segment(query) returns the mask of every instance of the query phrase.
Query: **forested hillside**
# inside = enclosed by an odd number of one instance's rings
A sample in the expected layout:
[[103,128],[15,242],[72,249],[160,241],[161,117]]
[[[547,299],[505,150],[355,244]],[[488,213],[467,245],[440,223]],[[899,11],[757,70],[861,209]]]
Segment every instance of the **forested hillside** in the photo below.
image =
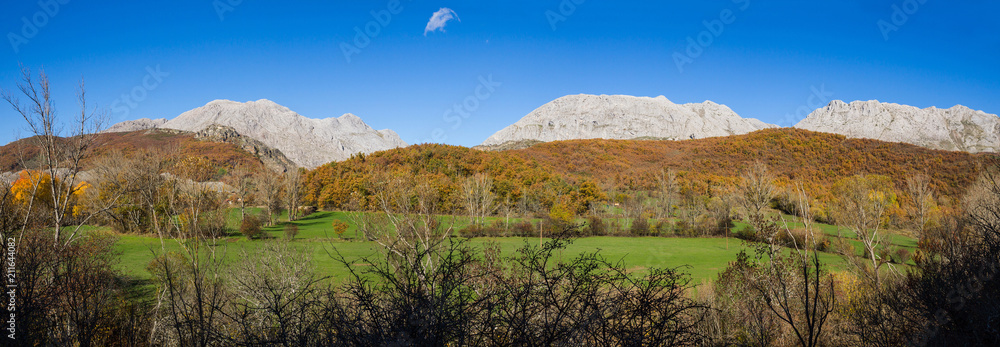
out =
[[[89,170],[109,153],[120,152],[127,154],[139,150],[159,150],[178,158],[186,158],[193,157],[207,160],[217,174],[213,178],[217,179],[231,168],[243,165],[253,168],[264,169],[261,161],[252,154],[232,144],[197,140],[194,133],[171,130],[158,129],[116,133],[103,133],[96,135],[92,154],[86,157],[82,163],[83,170]],[[39,158],[38,148],[33,141],[34,138],[26,138],[0,147],[0,172],[22,171],[22,156],[28,163],[29,168],[34,166],[33,162]],[[55,138],[59,142],[73,142],[76,138]]]
[[[803,181],[817,188],[828,188],[840,178],[858,174],[886,175],[899,185],[910,175],[921,173],[931,176],[932,188],[945,195],[954,196],[964,191],[977,177],[979,157],[987,156],[927,149],[909,144],[860,139],[849,139],[844,136],[790,128],[762,130],[744,135],[680,141],[584,140],[543,143],[526,149],[511,151],[516,157],[534,161],[556,174],[566,177],[586,177],[622,189],[650,189],[656,185],[656,177],[664,167],[691,173],[691,180],[717,181],[738,176],[754,160],[764,161],[783,182]],[[812,193],[822,193],[821,189]]]
[[352,201],[372,205],[371,189],[385,174],[403,175],[417,182],[426,182],[440,191],[445,205],[458,203],[461,180],[476,173],[488,174],[494,181],[494,192],[500,200],[514,203],[523,197],[549,208],[561,201],[574,204],[578,210],[585,210],[587,202],[612,192],[622,193],[656,191],[662,183],[667,170],[675,171],[679,186],[701,194],[712,195],[738,181],[741,174],[755,161],[762,161],[775,174],[779,187],[800,183],[821,202],[830,199],[829,188],[840,179],[859,174],[887,176],[900,191],[908,178],[921,173],[929,177],[931,188],[943,196],[959,197],[978,175],[980,158],[990,155],[932,150],[908,144],[848,138],[838,135],[786,128],[761,130],[746,135],[679,141],[629,140],[578,140],[543,143],[525,149],[493,152],[443,145],[421,145],[353,157],[347,161],[327,164],[307,173],[305,201],[323,208],[346,208]]

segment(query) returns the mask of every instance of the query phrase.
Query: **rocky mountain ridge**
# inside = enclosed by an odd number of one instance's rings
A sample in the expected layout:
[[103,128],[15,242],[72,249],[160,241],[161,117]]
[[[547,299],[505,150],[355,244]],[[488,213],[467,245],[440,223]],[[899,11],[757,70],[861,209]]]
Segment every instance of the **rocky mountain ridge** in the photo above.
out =
[[[726,106],[711,102],[676,104],[662,96],[656,98],[621,95],[581,95],[565,96],[543,105],[511,125],[495,133],[475,149],[505,150],[529,147],[542,142],[577,139],[636,139],[679,140],[744,134],[777,126],[749,118],[743,118]],[[168,121],[164,119],[142,119],[115,124],[108,132],[156,128],[198,132],[214,127],[209,137],[223,142],[229,141],[252,153],[262,153],[275,158],[268,167],[285,168],[284,160],[289,160],[297,165],[311,168],[333,161],[344,160],[357,153],[368,153],[407,145],[391,130],[374,130],[352,113],[335,118],[309,119],[266,99],[243,103],[225,100],[216,100]],[[934,149],[973,152],[1000,152],[1000,117],[959,105],[946,109],[932,107],[921,109],[916,107],[872,100],[847,103],[837,100],[817,110],[797,124],[795,128],[891,142],[903,142]]]
[[155,119],[143,118],[139,118],[141,119],[124,121],[113,125],[107,129],[103,131],[104,133],[123,132],[128,132],[158,128],[167,122],[168,120],[164,118]]
[[836,99],[824,107],[816,110],[794,127],[814,131],[840,134],[853,138],[864,138],[892,142],[903,142],[928,148],[976,153],[981,152],[1000,152],[1000,117],[960,105],[945,109],[930,107],[922,109],[912,106],[880,102],[875,100],[846,103]]
[[216,124],[212,124],[195,134],[195,139],[203,141],[207,141],[233,144],[245,151],[259,158],[266,168],[276,172],[284,172],[297,169],[297,165],[289,159],[279,150],[270,147],[252,138],[239,134],[236,130],[231,127]]
[[742,118],[726,106],[707,101],[701,103],[675,104],[663,96],[653,98],[622,95],[590,95],[582,94],[561,97],[540,107],[513,124],[495,133],[482,143],[481,148],[498,148],[507,143],[527,140],[544,142],[574,139],[631,139],[648,138],[678,140],[743,134],[776,126],[754,119]]
[[371,128],[357,116],[349,113],[337,118],[315,119],[305,117],[270,100],[263,99],[244,103],[227,100],[215,100],[203,106],[186,112],[173,119],[161,123],[157,120],[143,119],[116,124],[110,128],[120,132],[128,129],[155,128],[174,129],[195,132],[203,131],[213,125],[228,127],[238,134],[258,141],[267,146],[278,150],[298,166],[311,168],[334,161],[344,160],[357,153],[366,153],[406,146],[396,133],[390,129],[376,130]]

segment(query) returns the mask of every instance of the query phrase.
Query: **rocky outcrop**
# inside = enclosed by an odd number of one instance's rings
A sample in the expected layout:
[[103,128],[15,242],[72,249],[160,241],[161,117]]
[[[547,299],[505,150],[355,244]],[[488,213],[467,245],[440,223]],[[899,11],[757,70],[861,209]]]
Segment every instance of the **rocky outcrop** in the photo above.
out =
[[483,145],[473,146],[472,149],[483,151],[502,151],[523,149],[531,147],[537,144],[543,143],[544,142],[533,140],[519,140],[517,141],[508,141],[501,144],[493,145]]
[[270,147],[261,142],[249,137],[241,135],[233,128],[216,124],[212,124],[195,134],[195,139],[223,143],[229,143],[235,145],[260,159],[263,164],[270,170],[278,172],[283,172],[296,169],[297,165],[289,159],[280,151]]
[[599,138],[608,139],[659,139],[678,140],[744,134],[762,129],[776,127],[754,119],[742,118],[726,106],[707,101],[702,103],[676,104],[662,96],[654,98],[619,95],[572,95],[559,98],[540,107],[518,121],[492,135],[481,144],[482,148],[501,148],[507,142],[538,141],[545,142],[562,140]]
[[1000,152],[1000,117],[959,105],[946,109],[932,107],[921,109],[916,107],[891,103],[883,103],[876,100],[846,103],[836,99],[825,107],[816,110],[794,127],[802,129],[839,134],[854,138],[864,138],[892,142],[902,142],[934,149],[973,152]]
[[141,119],[126,121],[119,123],[113,125],[103,132],[107,133],[120,132],[128,132],[158,128],[167,122],[167,119],[163,118],[156,119],[142,118]]
[[269,100],[260,100],[243,103],[226,100],[215,100],[202,107],[186,112],[162,125],[161,127],[196,132],[203,130],[214,124],[230,127],[238,133],[259,141],[267,146],[278,150],[299,166],[311,168],[330,162],[344,160],[357,153],[367,153],[399,147],[407,146],[393,130],[374,130],[353,114],[346,114],[337,118],[315,119],[305,117]]

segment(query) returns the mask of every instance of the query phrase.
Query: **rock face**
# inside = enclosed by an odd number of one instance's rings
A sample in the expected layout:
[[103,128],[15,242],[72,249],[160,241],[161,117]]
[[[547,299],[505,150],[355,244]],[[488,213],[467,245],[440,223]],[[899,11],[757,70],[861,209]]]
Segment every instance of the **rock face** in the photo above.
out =
[[109,133],[116,132],[127,132],[151,129],[160,127],[167,122],[167,119],[163,118],[156,119],[142,118],[141,119],[126,121],[119,123],[113,125],[103,132]]
[[268,146],[279,150],[299,166],[311,168],[333,161],[344,160],[357,153],[367,153],[399,147],[407,146],[393,130],[374,130],[353,114],[346,114],[337,118],[315,119],[307,118],[269,100],[262,100],[243,103],[226,100],[215,100],[202,107],[186,112],[162,125],[161,127],[195,132],[199,132],[214,124],[232,128],[235,132],[257,140]]
[[974,152],[1000,152],[1000,117],[959,105],[946,109],[931,107],[923,109],[911,106],[875,101],[855,101],[848,104],[836,99],[825,107],[816,110],[794,127],[802,129],[839,134],[854,138],[863,138],[894,142],[903,142],[934,149]]
[[663,139],[678,140],[743,134],[766,128],[777,127],[757,120],[742,118],[726,106],[707,101],[703,103],[675,104],[663,96],[654,98],[617,95],[572,95],[559,98],[540,107],[513,124],[497,132],[481,144],[482,148],[497,148],[506,143],[530,140],[545,142],[562,140],[602,138],[607,139]]
[[212,124],[195,134],[195,139],[214,142],[233,144],[254,155],[269,169],[276,172],[284,172],[297,168],[297,165],[290,160],[280,151],[266,145],[261,142],[246,136],[241,135],[233,128],[216,124]]

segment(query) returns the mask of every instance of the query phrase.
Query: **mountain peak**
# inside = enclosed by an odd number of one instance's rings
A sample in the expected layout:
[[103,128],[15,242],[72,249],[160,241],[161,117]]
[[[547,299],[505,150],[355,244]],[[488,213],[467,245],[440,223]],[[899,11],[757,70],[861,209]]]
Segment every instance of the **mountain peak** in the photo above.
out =
[[337,118],[340,120],[348,120],[350,121],[361,120],[361,118],[351,113],[346,113],[341,116]]
[[550,141],[599,138],[614,139],[656,138],[676,140],[742,134],[774,126],[752,119],[741,118],[726,106],[710,102],[677,105],[662,95],[655,98],[623,95],[594,95],[580,94],[561,97],[540,107],[513,124],[497,132],[483,142],[483,146],[498,146],[508,142],[527,141]]
[[127,132],[151,129],[160,127],[168,121],[164,118],[155,119],[141,118],[134,120],[126,121],[115,124],[102,132],[106,133],[123,132]]
[[841,134],[849,137],[873,139],[892,142],[904,142],[934,149],[957,150],[972,152],[1000,152],[1000,120],[997,116],[958,105],[945,109],[930,107],[922,109],[912,106],[881,102],[877,100],[855,101],[847,104],[835,99],[826,107],[814,111],[794,127],[814,131]]
[[161,127],[196,132],[203,130],[214,124],[230,127],[239,133],[254,139],[279,150],[297,164],[309,168],[315,167],[333,161],[344,160],[357,153],[368,153],[407,145],[394,133],[382,133],[374,130],[353,114],[346,114],[336,119],[314,119],[305,117],[281,105],[266,99],[261,99],[256,101],[242,102],[227,100],[214,100],[201,107],[186,112],[171,120],[164,123]]

